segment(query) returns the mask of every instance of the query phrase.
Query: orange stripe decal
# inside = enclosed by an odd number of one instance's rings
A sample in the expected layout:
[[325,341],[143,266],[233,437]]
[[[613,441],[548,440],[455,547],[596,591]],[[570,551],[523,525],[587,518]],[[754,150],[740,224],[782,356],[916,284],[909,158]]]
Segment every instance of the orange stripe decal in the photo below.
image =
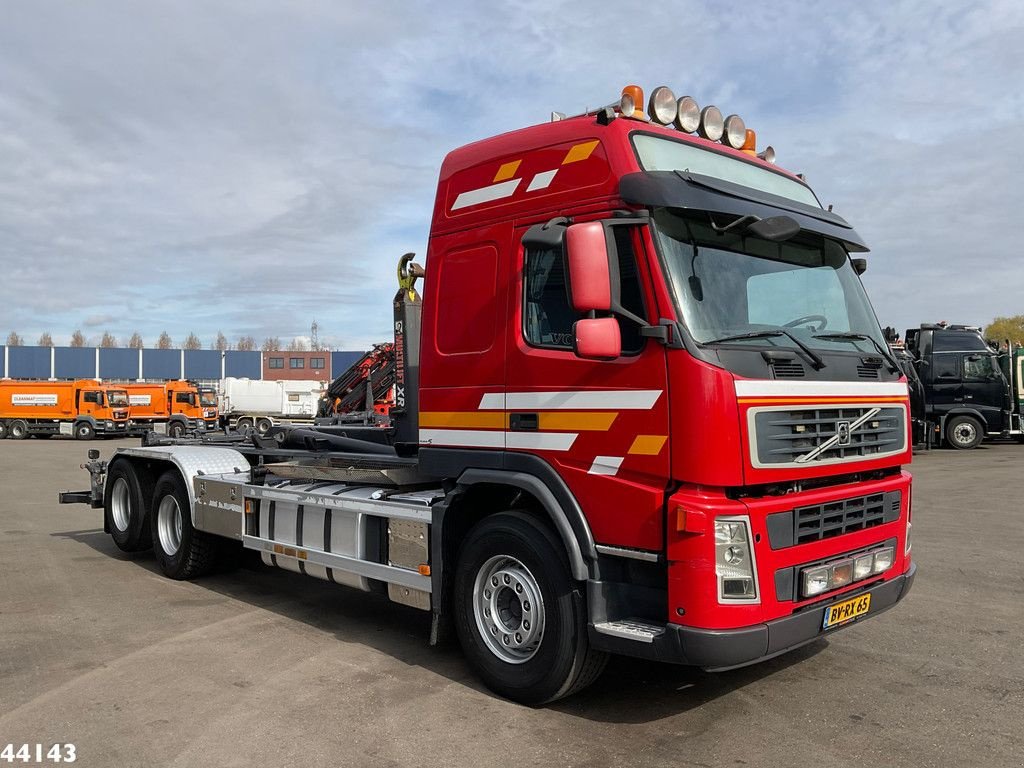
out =
[[667,436],[653,435],[638,435],[627,452],[631,455],[648,455],[653,456],[659,454],[667,440]]
[[521,163],[521,159],[502,164],[499,168],[494,177],[493,182],[498,182],[510,179],[514,176]]
[[561,165],[587,160],[599,143],[598,139],[573,146],[567,153]]

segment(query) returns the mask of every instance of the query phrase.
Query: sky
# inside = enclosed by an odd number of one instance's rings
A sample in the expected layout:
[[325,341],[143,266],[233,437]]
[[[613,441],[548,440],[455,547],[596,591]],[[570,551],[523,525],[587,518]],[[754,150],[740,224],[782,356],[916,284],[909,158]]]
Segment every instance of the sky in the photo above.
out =
[[872,248],[864,281],[881,323],[901,329],[940,320],[984,325],[995,316],[1024,313],[1024,275],[1015,224],[1021,220],[1016,195],[1024,169],[1024,2],[970,2],[614,3],[603,0],[487,3],[184,1],[0,2],[0,341],[12,329],[31,344],[46,330],[62,345],[78,327],[94,344],[105,330],[124,340],[137,330],[151,346],[165,329],[177,343],[194,331],[208,346],[217,334],[306,338],[315,319],[323,341],[341,349],[362,349],[389,338],[395,262],[406,251],[425,253],[438,169],[445,154],[461,144],[616,100],[623,84],[664,85],[741,117],[777,150],[779,166],[805,174],[821,199],[850,221]]

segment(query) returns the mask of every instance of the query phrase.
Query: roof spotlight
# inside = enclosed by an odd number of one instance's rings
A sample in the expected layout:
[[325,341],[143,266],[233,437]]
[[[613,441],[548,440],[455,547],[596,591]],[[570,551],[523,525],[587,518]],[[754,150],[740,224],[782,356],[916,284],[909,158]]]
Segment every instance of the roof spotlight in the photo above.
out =
[[695,99],[689,96],[684,96],[677,101],[677,114],[675,118],[675,125],[681,130],[688,133],[696,132],[700,124],[701,114],[700,108]]
[[648,114],[653,121],[662,125],[669,125],[676,119],[677,113],[676,99],[672,91],[667,86],[659,86],[651,92],[648,105]]
[[776,164],[776,153],[773,147],[769,145],[761,152],[757,154],[757,157],[762,160],[771,164]]
[[722,138],[724,130],[724,121],[721,111],[712,104],[703,108],[700,113],[700,123],[698,129],[700,135],[704,138],[713,141],[718,141]]
[[739,149],[743,147],[746,139],[746,129],[743,119],[734,114],[727,117],[724,122],[724,143],[735,149]]

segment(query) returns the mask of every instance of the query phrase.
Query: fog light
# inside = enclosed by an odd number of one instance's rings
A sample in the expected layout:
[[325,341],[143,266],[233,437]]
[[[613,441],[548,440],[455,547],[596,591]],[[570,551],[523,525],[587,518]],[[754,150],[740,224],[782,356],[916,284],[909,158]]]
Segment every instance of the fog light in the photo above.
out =
[[890,546],[874,553],[873,570],[874,574],[879,574],[889,569],[893,563],[893,550]]
[[845,560],[831,566],[830,573],[830,588],[834,589],[842,587],[852,583],[853,579],[853,560]]
[[804,595],[809,597],[824,593],[829,587],[829,570],[826,566],[820,568],[808,569],[803,572],[803,579],[802,590]]
[[870,552],[869,554],[855,558],[854,563],[853,578],[856,580],[864,579],[872,574],[874,557]]
[[652,91],[648,106],[648,115],[653,121],[663,125],[668,125],[676,119],[678,112],[676,98],[671,90],[665,86],[659,86]]
[[727,578],[723,579],[723,596],[734,599],[747,599],[755,597],[753,580],[749,578],[743,577],[741,578]]

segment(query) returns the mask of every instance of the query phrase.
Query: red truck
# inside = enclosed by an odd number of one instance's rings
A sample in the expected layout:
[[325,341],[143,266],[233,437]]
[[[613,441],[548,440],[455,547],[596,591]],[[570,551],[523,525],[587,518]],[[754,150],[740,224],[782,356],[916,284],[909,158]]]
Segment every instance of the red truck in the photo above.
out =
[[229,544],[260,550],[266,563],[373,592],[433,613],[432,642],[454,630],[473,668],[493,691],[531,705],[559,699],[591,683],[611,652],[720,670],[768,659],[886,610],[905,596],[912,585],[909,411],[906,380],[888,351],[861,282],[863,241],[845,220],[822,206],[802,177],[780,169],[740,118],[655,88],[644,114],[641,89],[630,85],[613,106],[504,134],[454,150],[442,164],[429,242],[422,302],[414,287],[418,273],[403,259],[395,308],[396,383],[390,426],[287,429],[273,441],[252,437],[208,445],[162,439],[91,462],[92,488],[61,497],[104,508],[106,528],[123,550],[153,548],[160,568],[173,579],[200,576]]

